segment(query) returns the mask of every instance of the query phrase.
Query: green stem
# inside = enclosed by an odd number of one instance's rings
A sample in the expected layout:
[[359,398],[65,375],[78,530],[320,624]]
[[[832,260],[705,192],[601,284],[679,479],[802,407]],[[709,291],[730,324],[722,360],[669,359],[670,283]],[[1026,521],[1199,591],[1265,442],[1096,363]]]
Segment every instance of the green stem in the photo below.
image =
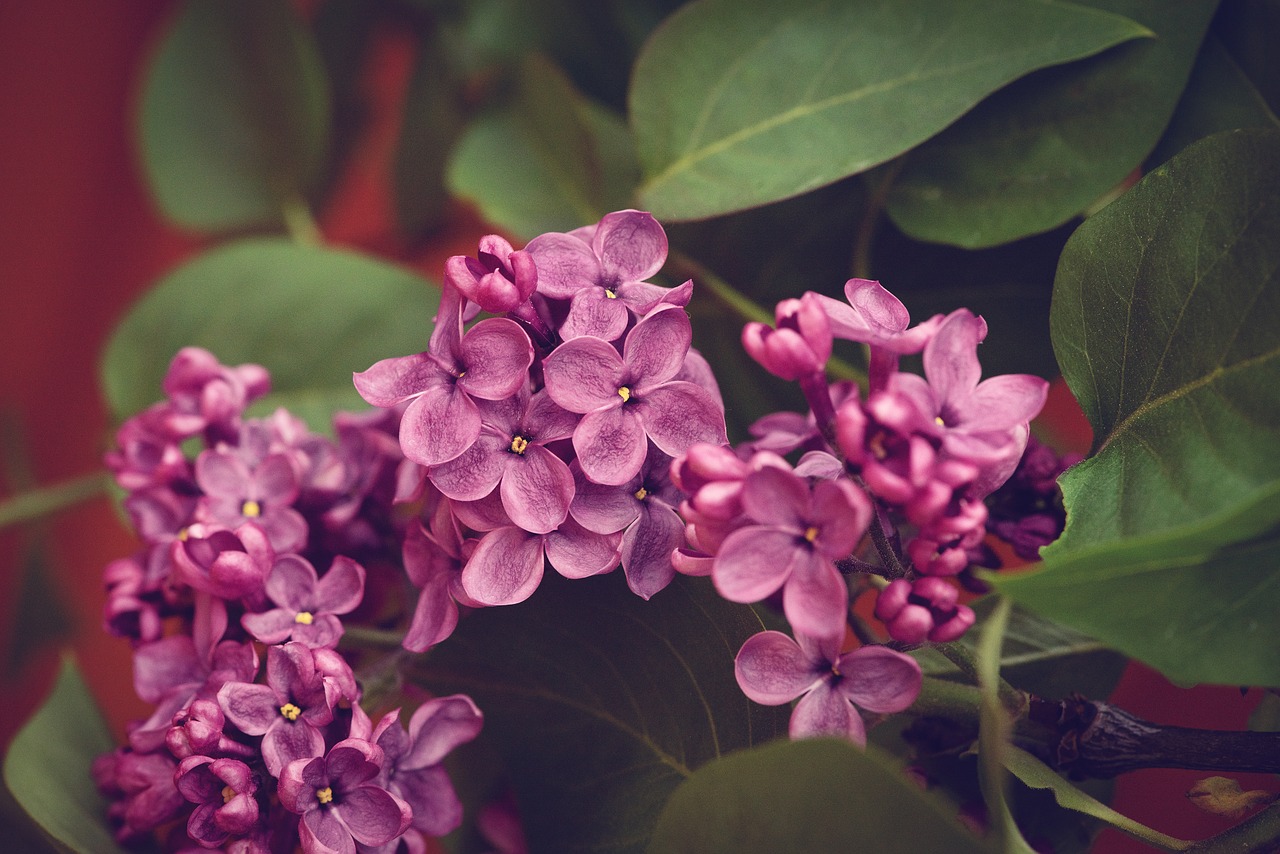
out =
[[921,717],[939,717],[958,722],[974,725],[978,723],[981,698],[981,692],[977,687],[949,680],[927,676],[923,678],[921,691],[907,713]]
[[356,625],[344,625],[343,642],[360,646],[383,649],[399,649],[404,638],[404,631],[380,629]]
[[109,473],[97,472],[57,484],[30,490],[9,497],[0,502],[0,528],[13,524],[35,519],[87,500],[107,493],[112,483]]
[[[967,647],[957,642],[935,644],[934,648],[955,665],[974,684],[980,684],[980,674],[978,661],[973,652]],[[1008,681],[998,677],[997,688],[999,698],[1002,704],[1013,714],[1020,714],[1026,707],[1028,700],[1026,694],[1013,687]]]
[[[669,264],[679,277],[695,279],[695,284],[706,289],[722,303],[745,321],[762,323],[772,326],[776,319],[771,313],[738,291],[700,262],[684,253],[673,250],[668,257]],[[827,375],[833,379],[854,381],[866,386],[866,372],[840,359],[833,357],[827,362]]]
[[323,242],[323,235],[310,210],[305,200],[298,197],[292,197],[284,201],[281,206],[281,213],[285,229],[291,239],[298,244],[306,246],[320,246]]
[[857,278],[867,279],[872,278],[871,252],[880,219],[889,193],[905,162],[906,157],[900,157],[878,170],[881,177],[868,200],[866,209],[855,237],[854,253],[851,267],[852,275]]

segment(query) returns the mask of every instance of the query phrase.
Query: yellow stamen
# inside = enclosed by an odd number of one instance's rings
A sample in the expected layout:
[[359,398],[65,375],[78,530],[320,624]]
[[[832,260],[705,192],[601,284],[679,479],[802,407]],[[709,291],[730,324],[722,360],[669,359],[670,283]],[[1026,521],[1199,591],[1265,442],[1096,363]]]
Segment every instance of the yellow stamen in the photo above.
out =
[[648,494],[647,490],[642,486],[634,493],[634,497],[638,500],[644,501]]
[[287,703],[280,707],[280,712],[283,717],[290,721],[296,721],[299,716],[301,715],[302,711],[299,707],[291,703]]
[[939,426],[946,426],[944,419],[940,416],[935,416],[935,424]]
[[611,299],[617,299],[617,294],[613,290],[609,289],[605,289],[606,298]]
[[510,447],[511,451],[517,454],[523,455],[529,445],[528,440],[517,434],[512,440]]
[[333,798],[333,793],[331,787],[324,787],[324,788],[316,790],[316,796],[319,803],[324,804],[328,804],[332,802]]
[[815,541],[820,532],[818,528],[814,526],[809,526],[804,533],[804,539],[811,543]]
[[177,540],[184,542],[189,538],[189,533],[188,528],[184,527],[177,533]]
[[868,440],[868,446],[876,458],[883,460],[887,455],[887,451],[884,446],[882,434],[876,433]]
[[312,625],[314,617],[309,611],[301,611],[296,614],[295,619],[295,623],[305,625]]
[[229,784],[222,789],[221,794],[224,804],[229,803],[237,794]]
[[246,517],[255,518],[261,516],[261,506],[257,501],[251,500],[246,500],[242,505],[241,514]]
[[625,403],[630,400],[632,393],[629,387],[623,386],[618,389],[617,393]]

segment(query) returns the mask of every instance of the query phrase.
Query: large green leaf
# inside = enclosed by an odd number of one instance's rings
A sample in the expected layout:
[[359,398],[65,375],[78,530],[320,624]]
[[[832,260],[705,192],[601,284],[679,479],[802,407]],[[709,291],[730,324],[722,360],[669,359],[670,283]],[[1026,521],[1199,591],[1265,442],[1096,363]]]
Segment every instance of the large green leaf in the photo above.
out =
[[656,854],[713,854],[758,851],[776,854],[819,852],[947,852],[953,854],[991,850],[955,820],[956,809],[922,792],[873,747],[862,751],[843,741],[816,739],[777,743],[737,753],[709,764],[677,789],[663,813],[648,849]]
[[1176,106],[1217,0],[1084,0],[1088,5],[1130,17],[1153,30],[1158,38],[1133,42],[1089,60],[1035,74],[1003,90],[911,155],[889,198],[888,211],[900,228],[917,238],[972,248],[995,245],[1054,228],[1082,212],[1124,180],[1154,147]]
[[1087,56],[1123,41],[1148,34],[1141,26],[1118,16],[1060,3],[974,0],[959,5],[946,0],[833,2],[816,0],[699,0],[676,13],[658,29],[636,61],[630,96],[631,119],[646,177],[641,193],[642,204],[660,218],[693,219],[739,210],[803,193],[897,156],[943,129],[993,91],[1035,69]]
[[120,419],[134,414],[161,396],[161,381],[174,354],[183,346],[202,346],[226,364],[259,363],[271,370],[273,392],[258,408],[287,407],[317,430],[326,428],[332,411],[367,409],[352,384],[351,375],[380,359],[425,350],[439,294],[427,281],[407,270],[352,252],[297,245],[282,239],[256,238],[225,245],[200,256],[169,274],[132,308],[107,345],[102,366],[102,386],[113,411]]
[[594,222],[610,211],[629,207],[639,172],[629,134],[619,118],[581,97],[564,74],[546,61],[535,57],[524,64],[515,102],[507,108],[475,121],[459,142],[448,166],[447,181],[452,192],[477,204],[486,220],[525,240],[547,231],[565,231]]
[[73,663],[64,661],[52,694],[15,737],[5,757],[3,772],[5,783],[17,802],[51,837],[70,850],[84,854],[108,854],[121,851],[108,831],[105,819],[106,803],[95,786],[90,771],[93,760],[115,746],[104,721]]
[[751,704],[739,690],[733,674],[733,659],[744,641],[763,627],[750,608],[721,600],[706,579],[679,578],[647,603],[628,591],[620,574],[568,582],[551,573],[531,599],[514,608],[491,608],[472,613],[449,640],[433,651],[419,674],[434,691],[464,691],[474,697],[486,715],[485,732],[505,757],[533,851],[642,851],[668,795],[701,765],[723,754],[785,734],[789,710]]
[[1053,340],[1064,374],[1094,427],[1094,454],[1060,479],[1069,516],[1062,538],[1044,551],[1043,569],[998,581],[1003,591],[1034,610],[1088,633],[1179,680],[1280,685],[1280,660],[1274,648],[1280,620],[1280,335],[1280,132],[1245,130],[1216,135],[1193,145],[1079,228],[1062,256],[1052,312]]
[[217,231],[284,223],[286,207],[300,203],[324,162],[329,120],[328,96],[320,58],[310,35],[285,0],[186,0],[146,73],[140,113],[143,159],[149,183],[164,213],[177,223],[195,229]]

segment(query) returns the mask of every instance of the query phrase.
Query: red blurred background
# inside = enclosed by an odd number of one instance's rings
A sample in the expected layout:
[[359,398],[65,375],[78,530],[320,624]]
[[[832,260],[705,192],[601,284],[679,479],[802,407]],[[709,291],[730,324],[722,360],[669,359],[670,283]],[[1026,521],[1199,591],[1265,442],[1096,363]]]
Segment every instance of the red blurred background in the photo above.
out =
[[[0,174],[4,175],[0,216],[0,421],[7,450],[0,471],[0,498],[19,490],[26,474],[11,462],[17,446],[35,483],[46,486],[96,471],[112,428],[97,386],[97,360],[111,329],[148,285],[201,248],[201,239],[165,224],[148,198],[135,149],[134,112],[140,72],[173,4],[172,0],[131,0],[127,5],[84,0],[45,0],[40,3],[0,2]],[[71,649],[118,737],[127,721],[148,711],[132,694],[129,646],[102,633],[100,570],[109,560],[130,553],[136,546],[108,499],[96,499],[58,514],[41,526],[0,530],[0,745],[5,745],[50,689],[61,651]],[[381,38],[364,82],[373,120],[320,222],[328,240],[395,258],[437,277],[444,256],[470,251],[484,226],[462,209],[449,229],[426,245],[408,248],[395,237],[387,184],[400,104],[412,60],[412,45],[390,33]],[[1257,697],[1224,687],[1180,690],[1145,668],[1132,666],[1111,700],[1134,713],[1165,724],[1240,729]],[[1114,806],[1174,837],[1199,838],[1218,832],[1231,822],[1199,812],[1183,795],[1204,772],[1147,771],[1122,778]],[[48,593],[23,600],[25,567],[36,539],[46,545]],[[1087,444],[1087,429],[1067,396],[1054,402],[1054,434]],[[1100,853],[1150,850],[1110,830],[1094,848]],[[1245,788],[1276,788],[1273,777],[1243,775]]]

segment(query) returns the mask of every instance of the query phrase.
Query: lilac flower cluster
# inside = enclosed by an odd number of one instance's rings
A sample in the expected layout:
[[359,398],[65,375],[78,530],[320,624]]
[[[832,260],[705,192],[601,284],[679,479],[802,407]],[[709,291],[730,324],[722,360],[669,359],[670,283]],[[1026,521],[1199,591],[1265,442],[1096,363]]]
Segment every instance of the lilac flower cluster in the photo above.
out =
[[[155,711],[129,728],[127,745],[97,759],[93,775],[112,802],[109,815],[122,842],[171,826],[170,849],[199,847],[250,852],[302,849],[307,852],[396,850],[402,839],[413,850],[459,825],[462,809],[440,762],[452,748],[478,734],[483,716],[465,695],[430,699],[414,711],[405,730],[395,710],[374,724],[362,708],[358,674],[339,647],[344,618],[361,608],[369,584],[396,585],[400,529],[391,508],[404,465],[396,439],[399,412],[335,417],[336,441],[317,435],[282,409],[263,419],[244,418],[245,407],[268,392],[269,377],[259,366],[224,367],[207,351],[189,347],[175,357],[164,382],[167,399],[124,423],[106,461],[127,494],[124,504],[145,547],[137,554],[107,566],[106,629],[134,642],[134,689]],[[184,448],[204,447],[191,459]]]
[[[476,258],[457,256],[448,261],[437,323],[424,353],[386,359],[355,375],[356,388],[374,406],[404,409],[398,436],[404,455],[417,469],[416,485],[400,496],[422,504],[421,524],[406,537],[403,556],[406,572],[422,592],[404,646],[419,652],[447,638],[458,621],[458,607],[505,605],[527,600],[540,583],[547,563],[565,577],[580,578],[611,571],[621,564],[631,590],[647,600],[673,580],[671,553],[681,545],[682,524],[674,509],[680,500],[667,475],[671,459],[699,443],[726,443],[722,401],[707,364],[691,346],[692,331],[685,311],[693,284],[669,289],[645,282],[663,266],[668,248],[664,230],[648,213],[629,210],[608,214],[596,224],[567,233],[545,233],[518,251],[497,235],[482,239]],[[495,315],[470,323],[482,311]]]
[[[952,641],[975,621],[952,579],[969,565],[986,532],[987,497],[1012,475],[1028,442],[1030,420],[1043,406],[1048,384],[1035,376],[1011,375],[982,380],[976,348],[988,332],[984,321],[964,308],[913,326],[904,305],[877,282],[853,278],[846,285],[844,302],[812,292],[777,304],[775,327],[750,322],[741,335],[746,351],[771,373],[799,384],[811,408],[807,416],[775,412],[752,426],[753,440],[735,449],[697,445],[676,460],[672,471],[687,499],[680,506],[690,544],[673,558],[678,569],[689,574],[709,574],[722,596],[737,602],[758,602],[780,593],[782,609],[798,640],[771,631],[751,638],[738,655],[737,676],[744,693],[761,703],[782,704],[803,695],[792,716],[792,735],[838,734],[862,743],[865,729],[850,703],[875,713],[901,710],[912,702],[920,686],[920,670],[911,658],[889,649],[871,646],[842,654],[849,608],[849,589],[841,573],[863,572],[884,578],[875,611],[893,641],[903,644]],[[868,388],[865,396],[852,383],[827,383],[826,370],[835,337],[868,347]],[[897,370],[901,355],[922,353],[924,377]],[[803,452],[794,468],[782,455]]]

